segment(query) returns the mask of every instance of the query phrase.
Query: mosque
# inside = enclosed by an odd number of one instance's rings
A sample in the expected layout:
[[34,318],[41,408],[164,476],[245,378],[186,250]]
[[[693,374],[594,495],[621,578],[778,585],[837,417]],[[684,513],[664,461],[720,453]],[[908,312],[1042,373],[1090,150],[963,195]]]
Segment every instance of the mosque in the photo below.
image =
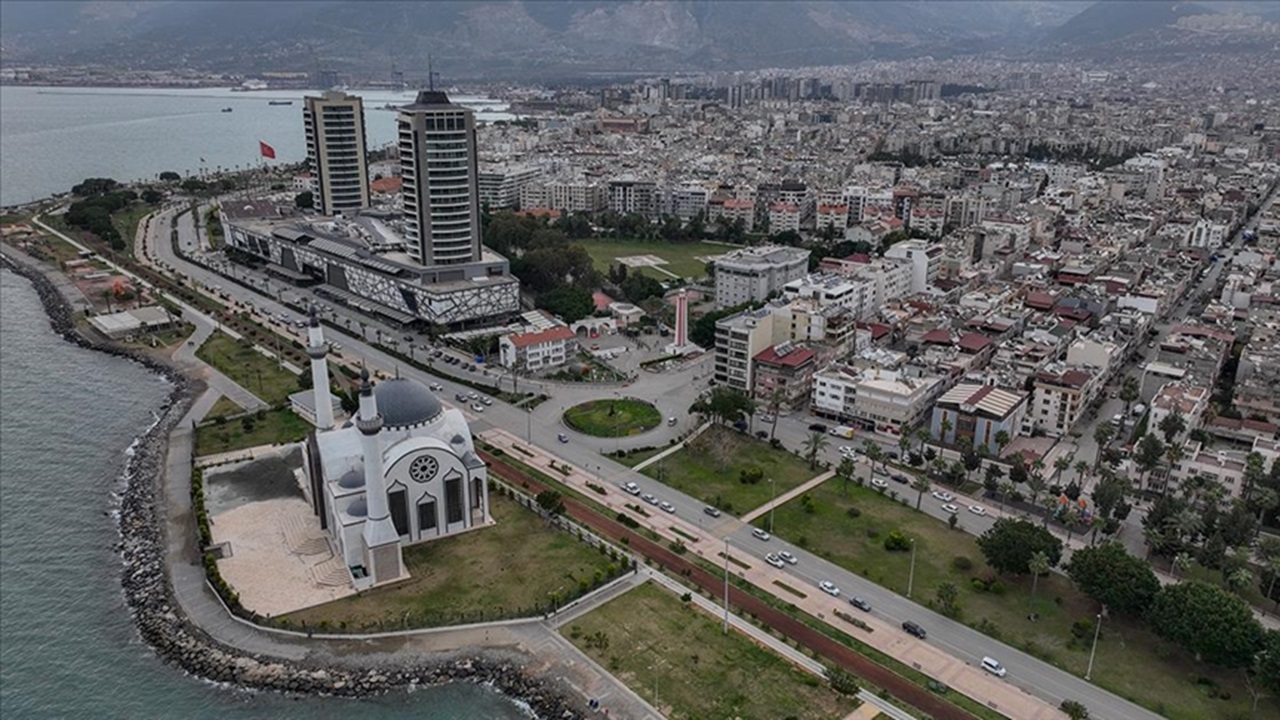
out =
[[458,409],[446,409],[434,393],[416,381],[397,377],[374,385],[367,370],[362,370],[358,413],[352,421],[336,428],[330,403],[320,401],[319,392],[329,389],[327,346],[314,308],[308,334],[317,428],[308,439],[303,463],[308,485],[303,489],[337,557],[343,558],[357,590],[407,577],[402,556],[402,547],[458,534],[490,524],[486,465],[476,454],[467,420]]

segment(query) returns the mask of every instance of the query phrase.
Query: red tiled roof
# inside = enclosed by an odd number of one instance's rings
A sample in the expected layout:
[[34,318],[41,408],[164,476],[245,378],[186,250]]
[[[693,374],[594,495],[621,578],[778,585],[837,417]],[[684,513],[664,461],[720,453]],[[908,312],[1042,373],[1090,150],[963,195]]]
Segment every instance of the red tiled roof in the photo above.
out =
[[593,293],[592,298],[594,306],[597,311],[603,310],[607,310],[609,307],[615,300],[603,292],[597,291]]
[[871,261],[871,255],[864,253],[853,253],[844,259],[848,261],[861,264],[869,264]]
[[1024,300],[1024,304],[1035,309],[1048,310],[1053,307],[1055,300],[1053,296],[1047,293],[1039,292],[1029,292]]
[[952,345],[953,343],[951,331],[941,328],[937,328],[927,332],[921,337],[921,341],[926,343]]
[[963,335],[958,343],[961,349],[976,353],[981,351],[991,344],[990,339],[978,333],[970,333]]
[[509,341],[518,348],[526,347],[530,345],[567,340],[575,337],[574,333],[568,326],[557,326],[543,331],[530,333],[514,334],[508,336]]
[[789,367],[797,367],[812,359],[816,356],[816,352],[809,348],[795,348],[784,355],[779,356],[776,352],[774,347],[769,347],[754,357],[755,362],[770,365]]
[[400,192],[403,182],[402,178],[393,176],[380,178],[373,181],[370,186],[371,192],[386,194],[392,194]]

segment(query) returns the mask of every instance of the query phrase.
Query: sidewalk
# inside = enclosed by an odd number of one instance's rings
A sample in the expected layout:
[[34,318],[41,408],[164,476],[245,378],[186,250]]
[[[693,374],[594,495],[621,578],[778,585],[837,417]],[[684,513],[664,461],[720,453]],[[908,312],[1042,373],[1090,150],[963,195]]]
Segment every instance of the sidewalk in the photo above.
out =
[[[910,637],[873,615],[862,618],[872,629],[870,633],[831,616],[833,608],[845,613],[850,606],[831,598],[784,570],[773,568],[754,556],[732,548],[730,554],[735,563],[735,573],[759,588],[875,648],[1012,718],[1020,720],[1058,720],[1064,716],[1056,707],[929,644]],[[622,511],[630,499],[607,482],[604,494],[591,490],[586,483],[597,484],[596,476],[553,456],[537,447],[530,447],[506,430],[494,429],[481,433],[481,437],[516,459],[581,492],[584,496],[614,511]],[[668,540],[684,542],[692,552],[718,565],[723,558],[720,548],[729,534],[743,527],[743,522],[733,518],[721,519],[711,530],[678,515],[662,514],[636,518],[642,525]],[[798,590],[802,597],[783,590],[776,583]],[[557,468],[569,468],[569,475],[550,467],[553,462]],[[533,455],[512,449],[517,445]]]
[[749,523],[768,512],[772,509],[783,505],[795,498],[800,496],[835,476],[835,471],[829,471],[810,479],[810,480],[765,504],[745,514],[740,518],[743,523]]
[[668,456],[676,453],[683,449],[689,441],[693,440],[707,430],[712,424],[708,422],[698,427],[687,437],[683,440],[655,455],[635,465],[632,469],[638,472],[644,468]]

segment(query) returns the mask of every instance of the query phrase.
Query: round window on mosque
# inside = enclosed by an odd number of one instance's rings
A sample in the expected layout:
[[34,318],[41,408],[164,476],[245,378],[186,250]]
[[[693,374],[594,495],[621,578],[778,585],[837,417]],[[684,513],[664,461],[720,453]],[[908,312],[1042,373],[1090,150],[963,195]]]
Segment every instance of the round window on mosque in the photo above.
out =
[[416,482],[423,483],[430,481],[437,474],[439,467],[437,460],[430,456],[423,456],[413,461],[409,468],[410,478]]

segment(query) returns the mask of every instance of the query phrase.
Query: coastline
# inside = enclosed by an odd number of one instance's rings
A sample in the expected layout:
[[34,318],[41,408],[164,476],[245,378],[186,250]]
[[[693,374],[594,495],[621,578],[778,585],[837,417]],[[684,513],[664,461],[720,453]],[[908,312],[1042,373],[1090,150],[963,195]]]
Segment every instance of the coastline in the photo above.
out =
[[286,660],[243,652],[213,640],[185,617],[175,600],[166,561],[166,538],[158,488],[166,464],[168,435],[203,390],[203,382],[187,377],[175,367],[144,353],[86,338],[74,329],[72,306],[47,274],[56,270],[8,246],[2,246],[0,265],[31,282],[54,332],[79,347],[133,360],[167,380],[171,389],[162,406],[156,410],[157,420],[135,439],[123,475],[116,518],[122,564],[121,582],[126,602],[139,634],[163,660],[196,677],[248,689],[303,695],[361,697],[455,682],[468,682],[491,686],[539,718],[583,718],[585,702],[545,679],[530,675],[524,668],[531,658],[510,650],[479,649],[408,658],[327,659],[323,662]]

